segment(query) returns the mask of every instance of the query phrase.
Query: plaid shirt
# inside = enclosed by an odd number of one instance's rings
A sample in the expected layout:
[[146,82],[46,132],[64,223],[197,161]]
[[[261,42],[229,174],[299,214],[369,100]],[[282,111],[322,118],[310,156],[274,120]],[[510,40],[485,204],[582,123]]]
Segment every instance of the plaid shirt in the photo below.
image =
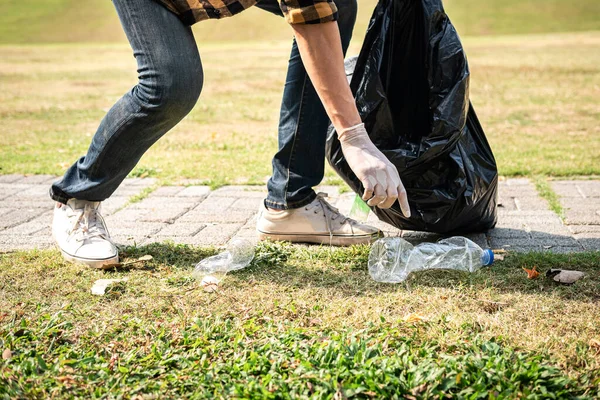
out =
[[[157,0],[176,14],[184,23],[191,25],[197,22],[208,19],[218,19],[231,16],[240,12],[256,4],[259,0]],[[333,21],[337,20],[337,7],[332,0],[278,0],[282,11],[288,23],[293,24],[313,24]]]

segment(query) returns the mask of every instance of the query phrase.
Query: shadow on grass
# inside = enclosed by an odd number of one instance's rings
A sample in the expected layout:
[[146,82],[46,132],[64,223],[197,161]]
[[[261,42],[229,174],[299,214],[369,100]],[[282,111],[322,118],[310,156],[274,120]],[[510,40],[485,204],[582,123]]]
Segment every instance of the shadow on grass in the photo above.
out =
[[[364,245],[344,248],[333,248],[326,246],[308,246],[283,243],[261,242],[256,247],[254,260],[248,268],[231,274],[241,286],[267,284],[280,286],[290,289],[315,288],[334,289],[341,296],[351,297],[416,290],[421,287],[448,288],[468,287],[475,290],[493,289],[501,293],[518,292],[530,294],[546,294],[568,299],[590,302],[600,302],[600,252],[588,252],[564,254],[556,254],[548,252],[509,253],[503,261],[496,262],[491,268],[485,268],[473,274],[456,271],[425,271],[412,274],[406,282],[399,284],[383,284],[373,281],[369,275],[367,265],[369,246]],[[204,258],[216,254],[217,250],[213,248],[201,248],[167,242],[137,247],[126,247],[123,252],[124,256],[133,258],[148,254],[154,257],[148,268],[159,268],[163,265],[192,270],[194,265]],[[575,269],[585,272],[588,276],[570,286],[558,284],[543,276],[550,268]],[[535,265],[540,273],[540,278],[530,281],[522,267],[531,269]]]

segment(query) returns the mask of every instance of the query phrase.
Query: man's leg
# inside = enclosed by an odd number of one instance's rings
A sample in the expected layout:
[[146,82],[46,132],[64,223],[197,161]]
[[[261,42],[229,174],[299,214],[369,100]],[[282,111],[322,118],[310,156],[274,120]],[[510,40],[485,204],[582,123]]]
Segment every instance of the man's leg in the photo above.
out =
[[109,197],[134,167],[147,149],[176,124],[193,108],[201,91],[203,80],[201,64],[197,48],[190,28],[182,24],[177,17],[157,2],[150,0],[113,0],[138,64],[139,82],[112,107],[100,124],[86,155],[69,168],[61,180],[53,184],[50,190],[51,197],[58,202],[55,208],[52,229],[53,235],[65,259],[83,263],[96,267],[118,262],[118,250],[111,240],[100,209],[100,202]]
[[115,6],[137,62],[139,82],[112,107],[101,122],[86,155],[82,157],[66,171],[62,179],[52,185],[50,192],[52,199],[65,204],[70,198],[92,201],[106,200],[116,189],[151,145],[180,121],[195,105],[203,85],[203,74],[199,55],[191,29],[183,24],[176,16],[157,2],[148,0],[113,0]]
[[[320,183],[324,176],[325,145],[329,119],[321,102],[304,68],[295,40],[294,40],[290,57],[280,114],[279,131],[279,149],[273,159],[273,173],[268,183],[268,196],[265,202],[267,207],[281,210],[299,208],[312,202],[317,196],[312,188]],[[335,0],[339,14],[338,23],[344,54],[348,48],[356,19],[357,7],[357,0]],[[256,6],[271,12],[278,13],[277,1],[263,0]]]
[[[321,182],[324,172],[326,133],[330,124],[329,119],[303,65],[296,42],[294,41],[288,69],[280,115],[279,132],[279,149],[273,160],[273,174],[268,183],[269,194],[260,210],[257,222],[257,228],[260,239],[280,240],[338,245],[347,245],[372,242],[382,234],[378,229],[357,222],[343,216],[322,197],[315,194],[312,188]],[[344,53],[348,47],[356,17],[357,7],[356,0],[336,0],[339,13],[338,23]],[[271,12],[281,15],[276,0],[262,0],[257,6]]]

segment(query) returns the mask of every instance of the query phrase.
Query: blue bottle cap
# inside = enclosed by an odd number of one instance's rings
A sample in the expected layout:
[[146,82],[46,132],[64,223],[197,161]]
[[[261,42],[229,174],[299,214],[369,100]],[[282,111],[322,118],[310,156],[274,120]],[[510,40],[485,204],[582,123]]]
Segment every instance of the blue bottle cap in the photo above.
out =
[[490,249],[484,249],[482,255],[481,262],[483,266],[489,266],[493,264],[494,260],[494,254],[492,250]]

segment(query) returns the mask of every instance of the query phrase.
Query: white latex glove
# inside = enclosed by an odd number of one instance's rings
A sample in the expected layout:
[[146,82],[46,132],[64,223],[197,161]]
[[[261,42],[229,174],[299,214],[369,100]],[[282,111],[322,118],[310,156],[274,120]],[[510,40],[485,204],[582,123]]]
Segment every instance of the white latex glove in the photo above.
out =
[[338,134],[344,156],[349,166],[362,183],[365,189],[362,199],[366,201],[368,205],[385,209],[390,208],[398,200],[402,211],[405,217],[411,217],[406,191],[400,179],[397,169],[371,141],[363,123],[344,130]]

